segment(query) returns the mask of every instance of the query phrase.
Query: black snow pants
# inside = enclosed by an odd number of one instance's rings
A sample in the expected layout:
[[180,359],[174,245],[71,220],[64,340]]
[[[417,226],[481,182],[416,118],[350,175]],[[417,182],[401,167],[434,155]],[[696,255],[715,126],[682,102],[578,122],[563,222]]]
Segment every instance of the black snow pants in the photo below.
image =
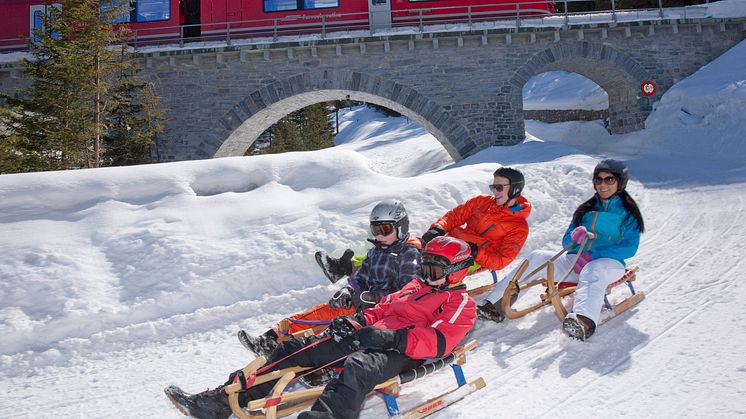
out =
[[[373,390],[375,386],[403,372],[417,367],[422,363],[396,351],[387,351],[359,350],[355,337],[350,337],[338,342],[330,339],[297,354],[271,368],[267,372],[293,366],[316,367],[324,365],[346,355],[353,354],[335,366],[344,366],[343,372],[335,379],[328,383],[320,397],[312,407],[312,417],[325,417],[341,419],[353,419],[359,417],[362,404],[367,394]],[[267,363],[270,364],[316,341],[317,337],[299,339],[293,339],[280,343],[270,356]],[[243,407],[250,401],[267,396],[277,381],[272,381],[251,388],[240,395],[239,402]]]

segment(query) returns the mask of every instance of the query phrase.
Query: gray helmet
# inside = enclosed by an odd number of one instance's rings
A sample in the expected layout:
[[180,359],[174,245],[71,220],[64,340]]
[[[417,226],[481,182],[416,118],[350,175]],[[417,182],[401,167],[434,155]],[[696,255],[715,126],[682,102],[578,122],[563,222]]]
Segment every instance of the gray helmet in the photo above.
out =
[[396,229],[398,239],[405,239],[409,233],[409,221],[407,212],[403,204],[398,200],[385,200],[376,205],[372,210],[370,216],[370,224],[392,223]]
[[508,198],[511,199],[515,198],[520,195],[524,187],[525,183],[524,175],[516,169],[508,167],[501,167],[494,172],[493,177],[498,177],[496,176],[504,177],[508,179],[510,183],[510,187],[508,193]]
[[610,173],[616,177],[618,182],[618,186],[617,193],[624,191],[626,187],[629,177],[629,172],[626,164],[620,161],[611,159],[606,159],[598,163],[594,170],[593,175],[594,179],[600,172],[605,171]]

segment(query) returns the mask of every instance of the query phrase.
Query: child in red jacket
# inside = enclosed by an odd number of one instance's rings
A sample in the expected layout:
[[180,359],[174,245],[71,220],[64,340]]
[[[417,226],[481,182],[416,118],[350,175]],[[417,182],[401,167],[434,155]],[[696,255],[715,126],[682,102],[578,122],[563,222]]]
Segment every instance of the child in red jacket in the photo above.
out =
[[[418,367],[425,359],[447,356],[468,333],[476,320],[476,304],[468,294],[462,282],[473,262],[469,245],[459,239],[444,236],[435,238],[428,243],[422,258],[423,278],[413,280],[398,292],[389,295],[377,305],[351,317],[338,317],[333,320],[327,331],[333,338],[317,344],[275,365],[267,372],[292,366],[317,367],[347,356],[342,362],[344,371],[329,383],[310,411],[301,413],[298,418],[339,417],[358,417],[364,398],[378,384],[403,372]],[[228,418],[231,412],[223,387],[193,395],[187,394],[177,387],[171,385],[165,391],[170,400],[183,412],[198,418]],[[319,336],[297,340],[293,339],[281,343],[269,358],[268,363],[280,360],[317,341]],[[251,400],[266,396],[274,385],[274,381],[252,387],[239,395],[239,404],[244,407]]]

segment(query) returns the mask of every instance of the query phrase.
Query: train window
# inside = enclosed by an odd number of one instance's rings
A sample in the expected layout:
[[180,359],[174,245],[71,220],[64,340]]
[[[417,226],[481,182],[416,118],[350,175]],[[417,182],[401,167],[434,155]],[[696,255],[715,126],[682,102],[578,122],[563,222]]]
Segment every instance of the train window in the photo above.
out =
[[387,0],[372,0],[372,5],[380,5],[384,4],[384,6],[387,2]]
[[[31,17],[30,28],[30,36],[35,43],[39,42],[39,38],[36,34],[36,31],[44,29],[45,25],[45,21],[44,17],[50,15],[50,8],[55,7],[59,9],[60,5],[56,3],[52,5],[31,5],[30,8]],[[60,39],[59,32],[55,31],[51,33],[52,39]]]
[[297,0],[264,0],[264,11],[266,12],[285,11],[298,10],[298,4]]
[[130,15],[129,0],[114,0],[109,3],[104,2],[99,5],[102,16],[102,19],[105,19],[103,15],[109,10],[114,8],[118,8],[118,12],[116,16],[111,16],[108,23],[127,23],[131,21]]
[[[37,30],[43,28],[43,23],[42,16],[43,12],[40,10],[35,10],[37,11],[33,11],[33,20],[32,35],[34,30]],[[39,40],[38,36],[34,35],[33,38],[33,42],[37,43]]]
[[134,7],[135,17],[134,21],[139,22],[147,22],[164,20],[168,20],[171,16],[170,6],[171,0],[136,0]]
[[339,7],[339,0],[304,0],[304,9],[308,10],[326,8]]

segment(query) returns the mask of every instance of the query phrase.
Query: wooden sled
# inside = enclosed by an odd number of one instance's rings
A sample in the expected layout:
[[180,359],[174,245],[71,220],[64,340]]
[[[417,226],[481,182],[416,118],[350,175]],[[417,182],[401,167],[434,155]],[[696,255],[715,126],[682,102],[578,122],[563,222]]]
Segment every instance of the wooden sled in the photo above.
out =
[[[481,377],[467,383],[463,377],[461,366],[466,362],[466,352],[476,348],[477,340],[473,340],[455,349],[449,356],[402,373],[376,386],[374,390],[384,397],[390,416],[409,418],[422,418],[438,411],[474,392],[484,387],[485,383]],[[231,384],[225,388],[233,415],[240,419],[255,418],[267,418],[272,419],[287,416],[310,407],[323,392],[324,387],[316,387],[308,389],[286,392],[286,388],[298,372],[310,369],[302,367],[292,367],[257,376],[253,385],[279,379],[268,396],[264,398],[250,401],[246,408],[241,408],[238,403],[238,395],[242,388],[240,383]],[[398,394],[400,385],[423,377],[448,365],[452,366],[458,382],[458,388],[428,400],[405,412],[399,412],[395,398]],[[250,376],[267,362],[263,357],[259,357],[242,370],[245,376]]]
[[[545,268],[547,275],[529,281],[523,284],[518,284],[528,266],[528,260],[524,260],[504,292],[501,301],[500,309],[507,319],[520,318],[544,306],[551,304],[560,320],[564,320],[568,313],[562,302],[563,297],[573,294],[576,290],[576,284],[563,282],[570,271],[566,272],[559,281],[555,280],[554,262],[575,243],[571,243],[549,260],[535,269],[526,276],[531,277]],[[643,300],[645,296],[643,292],[636,292],[632,283],[636,278],[637,267],[627,268],[621,278],[609,285],[606,289],[604,307],[600,324],[602,324]],[[539,301],[523,308],[513,308],[518,293],[538,285],[543,286],[546,291],[539,296]],[[610,304],[608,297],[612,290],[622,284],[626,284],[630,290],[631,295],[615,305]],[[571,266],[574,266],[586,243],[584,240]]]

